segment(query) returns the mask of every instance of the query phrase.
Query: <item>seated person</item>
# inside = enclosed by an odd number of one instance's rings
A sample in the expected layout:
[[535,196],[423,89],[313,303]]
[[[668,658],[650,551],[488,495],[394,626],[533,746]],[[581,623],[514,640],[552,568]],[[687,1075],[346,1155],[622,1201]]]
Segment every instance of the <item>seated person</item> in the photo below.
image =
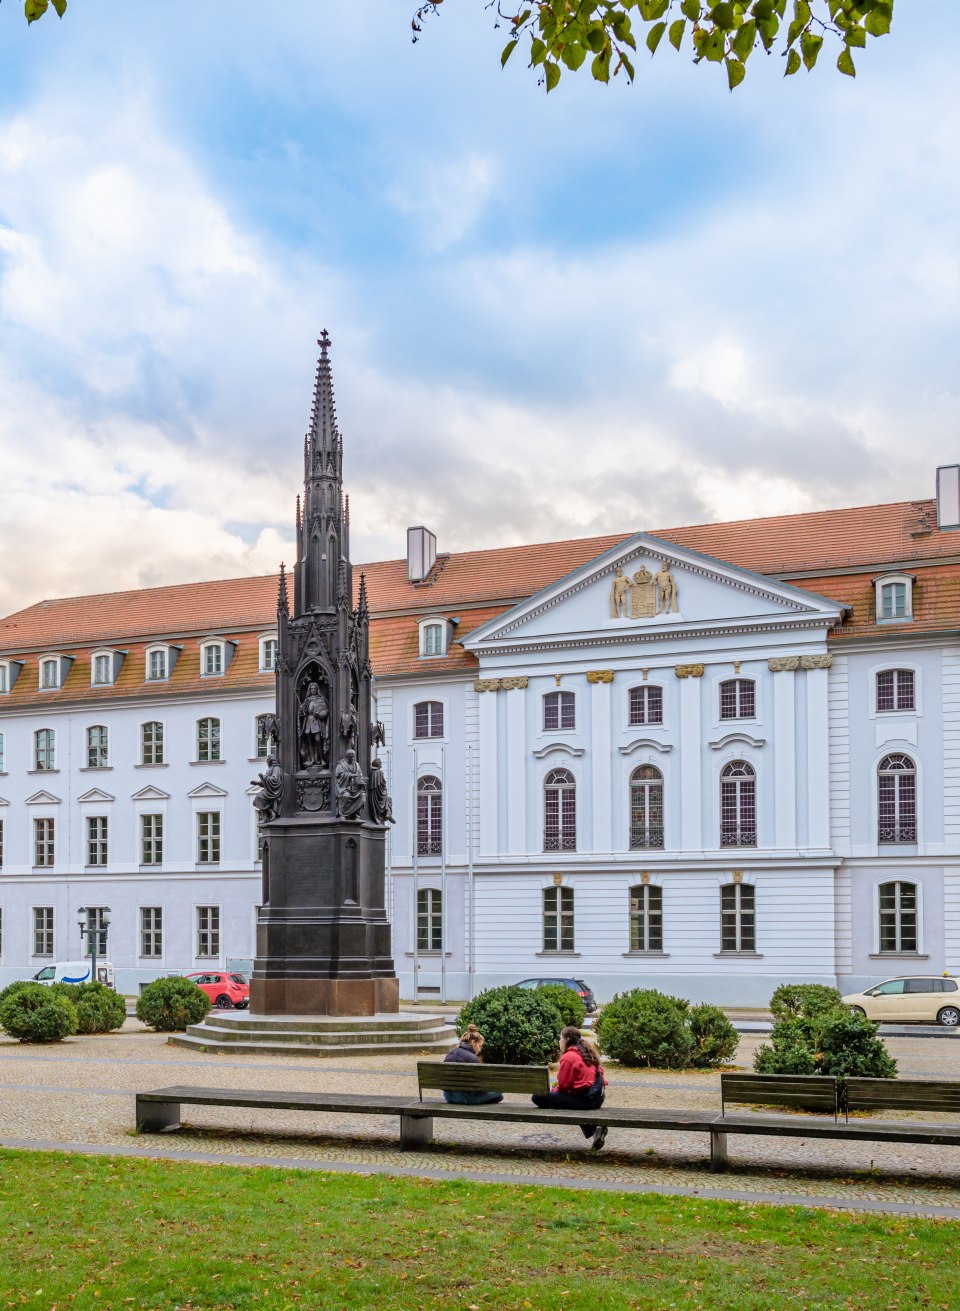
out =
[[[544,1094],[533,1094],[533,1103],[541,1108],[597,1110],[604,1102],[606,1081],[598,1052],[591,1041],[583,1036],[578,1028],[572,1026],[562,1029],[560,1042],[561,1054],[557,1079],[551,1092]],[[607,1127],[581,1123],[580,1128],[585,1137],[592,1139],[591,1147],[594,1151],[602,1148],[607,1136]]]
[[[480,1054],[485,1040],[474,1024],[470,1024],[460,1039],[459,1045],[448,1053],[444,1059],[444,1063],[457,1063],[478,1064],[482,1063]],[[503,1093],[494,1091],[445,1091],[443,1093],[445,1101],[452,1104],[475,1105],[499,1102],[503,1100]]]

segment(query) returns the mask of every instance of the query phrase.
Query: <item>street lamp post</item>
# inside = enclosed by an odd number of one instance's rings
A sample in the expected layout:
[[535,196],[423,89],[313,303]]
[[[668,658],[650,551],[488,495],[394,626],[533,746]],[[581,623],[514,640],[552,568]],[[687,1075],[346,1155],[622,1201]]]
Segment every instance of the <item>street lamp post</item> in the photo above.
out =
[[103,936],[103,954],[106,955],[106,942],[107,932],[110,925],[110,907],[92,908],[80,907],[78,911],[78,918],[81,940],[86,936],[88,940],[88,952],[91,958],[91,982],[97,982],[96,965],[101,932]]

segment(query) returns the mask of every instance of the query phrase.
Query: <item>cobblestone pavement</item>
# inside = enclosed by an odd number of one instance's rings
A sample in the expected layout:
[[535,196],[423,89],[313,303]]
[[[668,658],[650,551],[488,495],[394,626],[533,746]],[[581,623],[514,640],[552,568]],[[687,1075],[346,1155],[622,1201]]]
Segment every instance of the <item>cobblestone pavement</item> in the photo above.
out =
[[[49,1147],[57,1145],[252,1163],[295,1163],[315,1168],[375,1170],[582,1185],[853,1206],[928,1211],[960,1217],[960,1150],[933,1146],[808,1142],[801,1139],[730,1137],[731,1166],[724,1176],[709,1175],[707,1135],[613,1130],[602,1154],[591,1153],[576,1128],[435,1121],[436,1141],[428,1150],[400,1153],[397,1144],[398,1123],[392,1118],[187,1106],[188,1128],[168,1137],[135,1135],[133,1092],[176,1083],[244,1088],[397,1094],[416,1093],[414,1056],[369,1056],[331,1061],[271,1055],[210,1055],[173,1047],[129,1019],[121,1033],[102,1037],[81,1037],[50,1047],[25,1046],[0,1037],[0,1142]],[[719,1108],[719,1075],[701,1072],[632,1071],[610,1066],[608,1105]],[[905,1038],[887,1040],[903,1076],[960,1077],[960,1043]],[[743,1037],[736,1062],[749,1069],[759,1036]]]

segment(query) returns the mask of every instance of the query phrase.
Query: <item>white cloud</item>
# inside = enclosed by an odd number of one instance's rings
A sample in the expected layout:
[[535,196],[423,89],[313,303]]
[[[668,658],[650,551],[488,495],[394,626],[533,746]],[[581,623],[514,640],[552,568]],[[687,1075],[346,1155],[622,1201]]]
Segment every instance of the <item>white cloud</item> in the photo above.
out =
[[405,169],[403,179],[389,187],[387,195],[398,211],[416,223],[421,243],[429,250],[443,251],[463,240],[477,224],[494,189],[498,172],[495,161],[475,154],[468,154],[462,158],[446,162],[426,161]]

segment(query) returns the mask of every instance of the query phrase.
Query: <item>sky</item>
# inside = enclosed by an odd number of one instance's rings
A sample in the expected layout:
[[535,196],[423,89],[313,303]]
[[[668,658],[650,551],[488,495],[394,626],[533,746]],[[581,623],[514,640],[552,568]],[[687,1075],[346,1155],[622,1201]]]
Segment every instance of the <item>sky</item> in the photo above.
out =
[[746,81],[730,95],[723,72],[662,47],[655,59],[639,58],[634,86],[566,76],[548,98],[518,53],[500,70],[504,38],[484,0],[449,0],[411,44],[412,0],[218,0],[79,0],[27,28],[18,0],[5,0],[0,16],[0,615],[51,597],[270,572],[293,556],[292,524],[320,330],[329,329],[356,562],[402,556],[407,525],[427,524],[447,551],[933,496],[935,466],[960,461],[960,93],[947,40],[952,0],[899,1],[892,34],[858,53],[856,82],[823,67],[784,81],[782,60],[754,54]]

